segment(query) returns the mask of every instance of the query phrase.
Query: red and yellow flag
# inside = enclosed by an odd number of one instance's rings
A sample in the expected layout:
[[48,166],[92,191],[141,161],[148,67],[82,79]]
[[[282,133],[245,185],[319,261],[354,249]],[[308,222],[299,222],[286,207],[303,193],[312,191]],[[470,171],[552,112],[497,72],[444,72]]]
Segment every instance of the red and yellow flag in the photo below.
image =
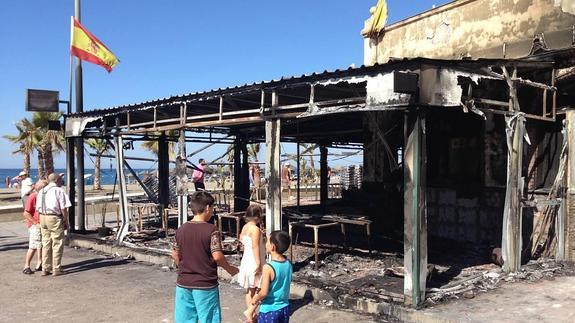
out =
[[72,17],[71,28],[71,54],[82,60],[104,67],[109,72],[120,62],[115,55],[100,41],[83,26],[82,26],[78,20]]

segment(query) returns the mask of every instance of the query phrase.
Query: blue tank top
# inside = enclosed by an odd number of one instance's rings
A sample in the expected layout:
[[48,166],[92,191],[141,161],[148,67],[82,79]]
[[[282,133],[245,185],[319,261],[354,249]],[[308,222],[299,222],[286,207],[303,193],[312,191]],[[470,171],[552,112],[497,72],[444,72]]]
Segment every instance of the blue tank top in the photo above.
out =
[[274,270],[274,279],[270,284],[270,285],[267,297],[263,300],[260,306],[260,312],[265,313],[279,310],[289,305],[289,298],[292,275],[292,265],[287,259],[283,262],[275,261],[273,260],[267,264]]

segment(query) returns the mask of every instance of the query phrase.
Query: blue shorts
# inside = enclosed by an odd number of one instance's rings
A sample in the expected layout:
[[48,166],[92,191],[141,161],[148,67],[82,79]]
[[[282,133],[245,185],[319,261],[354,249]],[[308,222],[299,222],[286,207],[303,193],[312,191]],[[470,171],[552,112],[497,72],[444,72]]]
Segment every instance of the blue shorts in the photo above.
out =
[[257,322],[260,323],[289,323],[290,311],[290,307],[289,305],[277,310],[264,313],[261,312],[259,313]]
[[218,287],[210,289],[190,289],[176,286],[174,313],[174,319],[176,323],[190,322],[197,323],[198,321],[202,323],[221,323],[221,313]]

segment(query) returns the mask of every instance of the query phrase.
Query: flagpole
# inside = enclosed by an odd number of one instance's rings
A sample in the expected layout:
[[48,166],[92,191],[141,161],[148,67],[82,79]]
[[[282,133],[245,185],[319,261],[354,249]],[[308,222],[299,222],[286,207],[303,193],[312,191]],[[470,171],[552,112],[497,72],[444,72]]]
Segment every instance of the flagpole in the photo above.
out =
[[[84,199],[85,195],[84,166],[84,145],[83,138],[81,137],[76,140],[76,163],[77,167],[76,171],[77,177],[76,181],[77,183],[77,217],[78,221],[77,223],[78,231],[83,232],[85,231],[85,206]],[[76,109],[76,113],[83,112],[83,97],[82,74],[82,65],[81,60],[77,57],[76,62],[75,77]],[[75,0],[75,18],[81,23],[81,5],[80,0]]]
[[[74,149],[74,138],[66,138],[67,145],[66,148],[66,184],[70,200],[74,203],[75,199],[75,188]],[[73,57],[70,52],[69,73],[69,99],[67,109],[67,113],[68,115],[72,113],[72,97],[73,75]],[[75,211],[74,207],[69,209],[68,215],[69,219],[70,232],[75,232]],[[72,45],[73,27],[73,17],[71,17],[70,42]]]

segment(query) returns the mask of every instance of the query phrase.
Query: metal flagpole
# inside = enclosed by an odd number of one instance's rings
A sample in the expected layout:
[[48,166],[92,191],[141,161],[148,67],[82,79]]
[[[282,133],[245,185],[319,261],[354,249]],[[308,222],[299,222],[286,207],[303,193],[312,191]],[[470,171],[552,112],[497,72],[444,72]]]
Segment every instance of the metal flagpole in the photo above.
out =
[[[77,177],[77,207],[76,211],[78,221],[77,223],[78,231],[85,231],[85,208],[84,199],[85,195],[84,186],[84,145],[83,138],[78,138],[76,142],[76,161],[77,167],[76,171]],[[82,75],[82,65],[81,61],[78,57],[76,60],[75,79],[76,103],[76,113],[83,112],[83,98]],[[81,23],[81,5],[80,0],[75,0],[75,18]]]
[[[74,162],[74,138],[66,138],[66,185],[70,200],[74,203],[75,199],[75,190],[74,183],[75,185]],[[67,107],[67,115],[71,114],[72,110],[71,106],[72,102],[73,62],[73,57],[70,52],[69,79],[69,99]],[[73,232],[75,231],[75,210],[73,206],[69,211],[69,219],[70,231]],[[71,17],[70,46],[72,42],[73,28],[73,17]]]

